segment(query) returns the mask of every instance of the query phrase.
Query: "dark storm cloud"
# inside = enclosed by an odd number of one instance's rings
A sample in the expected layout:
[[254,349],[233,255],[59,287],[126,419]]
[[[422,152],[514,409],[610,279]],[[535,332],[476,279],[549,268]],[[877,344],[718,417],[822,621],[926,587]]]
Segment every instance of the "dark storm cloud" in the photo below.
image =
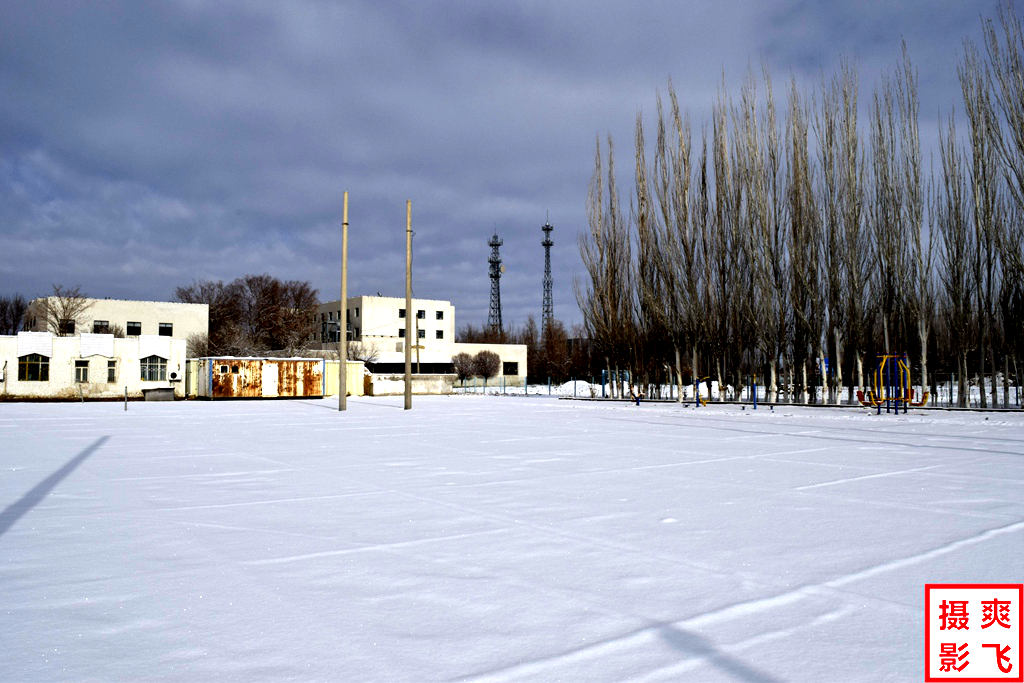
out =
[[6,3],[0,6],[0,232],[7,247],[0,268],[0,290],[43,295],[52,283],[79,284],[91,295],[167,299],[176,286],[198,278],[230,279],[251,271],[313,281],[324,299],[336,297],[341,191],[351,191],[352,293],[402,293],[405,198],[413,199],[417,295],[453,299],[461,322],[482,322],[487,313],[487,240],[496,230],[505,241],[502,253],[508,268],[502,283],[506,322],[539,314],[542,270],[541,226],[548,214],[554,227],[555,314],[570,322],[578,320],[571,278],[581,273],[576,238],[585,225],[584,205],[596,135],[616,137],[622,188],[629,185],[631,126],[639,109],[650,115],[669,76],[698,123],[707,113],[724,74],[731,85],[764,59],[780,84],[791,76],[812,85],[845,54],[861,65],[864,102],[877,75],[894,63],[904,36],[921,71],[923,135],[940,108],[956,101],[955,62],[962,37],[977,34],[978,12],[993,13],[994,4],[892,2],[830,4],[789,2],[645,3],[301,3]]

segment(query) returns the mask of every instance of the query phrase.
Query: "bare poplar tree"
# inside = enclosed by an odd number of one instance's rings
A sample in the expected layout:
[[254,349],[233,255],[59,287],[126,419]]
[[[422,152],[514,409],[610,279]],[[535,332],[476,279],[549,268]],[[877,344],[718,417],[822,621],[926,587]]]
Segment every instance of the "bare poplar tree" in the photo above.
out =
[[[1002,284],[998,296],[1007,353],[1012,357],[1018,385],[1021,379],[1016,364],[1024,350],[1024,77],[1024,33],[1020,17],[1016,16],[1008,4],[999,8],[999,30],[990,20],[983,22],[984,40],[988,61],[989,86],[999,119],[992,129],[995,145],[1001,159],[1004,182],[1008,197],[1004,222],[1000,232],[999,255],[1002,267]],[[1009,362],[1004,357],[1004,408],[1009,406]]]
[[900,144],[899,164],[900,168],[902,223],[904,227],[908,252],[906,278],[903,286],[907,310],[913,316],[919,344],[922,393],[928,388],[928,343],[934,311],[934,291],[932,269],[933,260],[930,235],[926,234],[924,222],[924,200],[921,175],[921,154],[918,127],[919,104],[916,72],[912,65],[907,47],[903,42],[901,63],[897,72],[896,89]]
[[893,353],[906,341],[901,328],[904,317],[903,289],[907,264],[902,188],[903,184],[900,169],[896,92],[898,88],[891,77],[886,77],[874,94],[870,132],[871,145],[869,218],[875,250],[874,286],[873,291],[877,301],[883,353]]
[[832,375],[829,379],[829,400],[838,404],[842,378],[842,359],[844,334],[847,327],[846,317],[848,312],[846,300],[850,295],[845,268],[845,234],[843,229],[842,154],[840,143],[843,102],[843,83],[837,74],[828,84],[822,83],[820,104],[816,110],[815,125],[820,170],[819,199],[823,239],[824,293],[826,326],[826,345],[831,341],[830,355]]
[[768,399],[772,403],[778,399],[779,389],[778,378],[779,364],[786,349],[791,330],[790,299],[790,255],[787,248],[788,234],[784,221],[786,209],[786,191],[784,155],[771,77],[766,67],[762,71],[765,90],[763,113],[760,118],[762,144],[759,181],[753,185],[751,199],[757,230],[754,239],[757,253],[754,259],[758,295],[761,311],[759,342],[769,370]]
[[661,258],[658,263],[658,275],[663,296],[662,308],[664,328],[673,351],[677,398],[681,403],[683,396],[681,349],[696,342],[697,305],[699,301],[697,277],[698,242],[691,222],[690,209],[691,159],[691,134],[689,120],[683,118],[674,89],[670,81],[668,89],[671,106],[671,120],[667,122],[661,98],[658,99],[658,128],[654,164],[654,191],[659,210],[659,221],[656,229],[660,232]]
[[967,354],[972,345],[975,334],[973,307],[975,280],[971,271],[974,247],[969,215],[968,196],[969,189],[963,159],[958,146],[955,122],[951,115],[944,135],[940,132],[940,154],[942,169],[941,191],[935,193],[932,211],[941,238],[940,265],[944,315],[949,344],[954,352],[958,370],[958,405],[965,408],[968,404]]
[[986,366],[993,371],[992,385],[995,392],[993,341],[994,294],[996,286],[999,234],[1000,223],[996,219],[1000,174],[997,158],[995,123],[985,67],[975,46],[965,41],[963,60],[958,67],[965,111],[969,125],[970,173],[974,238],[977,248],[974,253],[973,271],[979,330],[979,383],[981,408],[987,407],[988,403],[985,388]]
[[[630,247],[628,227],[621,211],[617,187],[615,180],[613,143],[609,136],[607,173],[605,171],[598,142],[595,157],[595,168],[588,193],[587,208],[589,232],[580,236],[581,255],[589,280],[582,288],[576,282],[576,294],[584,319],[584,323],[600,354],[604,357],[609,379],[617,378],[623,344],[629,337],[631,320]],[[617,382],[612,382],[613,397],[618,395]]]
[[657,358],[664,352],[659,343],[664,339],[665,317],[663,310],[665,295],[661,274],[662,262],[661,234],[657,227],[656,210],[648,177],[646,157],[646,144],[642,117],[639,113],[636,118],[634,139],[635,153],[635,171],[634,194],[631,211],[636,232],[636,253],[631,280],[634,285],[632,307],[636,314],[634,338],[630,344],[632,374],[643,376],[645,384],[648,371],[661,365],[660,360],[652,363],[650,358]]
[[820,252],[820,231],[813,189],[813,171],[810,164],[808,136],[808,113],[793,79],[790,86],[789,107],[787,118],[787,143],[789,158],[787,185],[787,215],[789,226],[789,236],[791,307],[793,315],[792,366],[802,402],[808,400],[808,381],[807,364],[820,344],[821,334],[820,316],[822,311],[819,282]]

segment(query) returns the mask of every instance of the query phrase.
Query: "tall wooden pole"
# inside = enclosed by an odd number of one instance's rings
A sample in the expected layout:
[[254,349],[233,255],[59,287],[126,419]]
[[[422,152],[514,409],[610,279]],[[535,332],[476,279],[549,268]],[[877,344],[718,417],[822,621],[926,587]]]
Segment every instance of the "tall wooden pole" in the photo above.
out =
[[346,191],[343,196],[342,252],[341,277],[339,347],[339,403],[338,410],[344,412],[347,408],[347,354],[348,350],[347,337],[347,279],[348,225],[348,192]]
[[412,406],[411,345],[416,342],[412,339],[413,328],[412,323],[413,310],[412,312],[412,242],[411,219],[411,200],[407,200],[406,249],[406,319],[404,351],[405,355],[405,370],[404,409],[409,410]]

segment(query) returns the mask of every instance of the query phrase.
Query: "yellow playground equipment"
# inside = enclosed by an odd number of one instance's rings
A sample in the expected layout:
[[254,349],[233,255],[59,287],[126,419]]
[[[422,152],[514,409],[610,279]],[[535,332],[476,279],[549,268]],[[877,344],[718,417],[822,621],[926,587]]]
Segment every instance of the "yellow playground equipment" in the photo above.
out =
[[871,388],[864,392],[858,392],[858,399],[862,405],[876,408],[879,415],[884,404],[887,414],[893,409],[898,415],[901,406],[905,414],[910,406],[924,406],[928,401],[929,393],[925,390],[920,401],[915,401],[911,383],[911,373],[906,353],[900,355],[890,354],[879,354],[877,367],[871,378]]

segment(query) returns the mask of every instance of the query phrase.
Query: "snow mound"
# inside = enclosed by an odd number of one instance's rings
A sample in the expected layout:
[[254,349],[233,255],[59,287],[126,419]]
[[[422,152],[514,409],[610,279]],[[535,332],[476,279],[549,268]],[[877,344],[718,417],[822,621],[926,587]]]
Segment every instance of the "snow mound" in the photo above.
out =
[[588,382],[580,380],[566,382],[554,389],[553,392],[560,396],[592,397],[601,395],[601,389],[599,385],[593,385]]

